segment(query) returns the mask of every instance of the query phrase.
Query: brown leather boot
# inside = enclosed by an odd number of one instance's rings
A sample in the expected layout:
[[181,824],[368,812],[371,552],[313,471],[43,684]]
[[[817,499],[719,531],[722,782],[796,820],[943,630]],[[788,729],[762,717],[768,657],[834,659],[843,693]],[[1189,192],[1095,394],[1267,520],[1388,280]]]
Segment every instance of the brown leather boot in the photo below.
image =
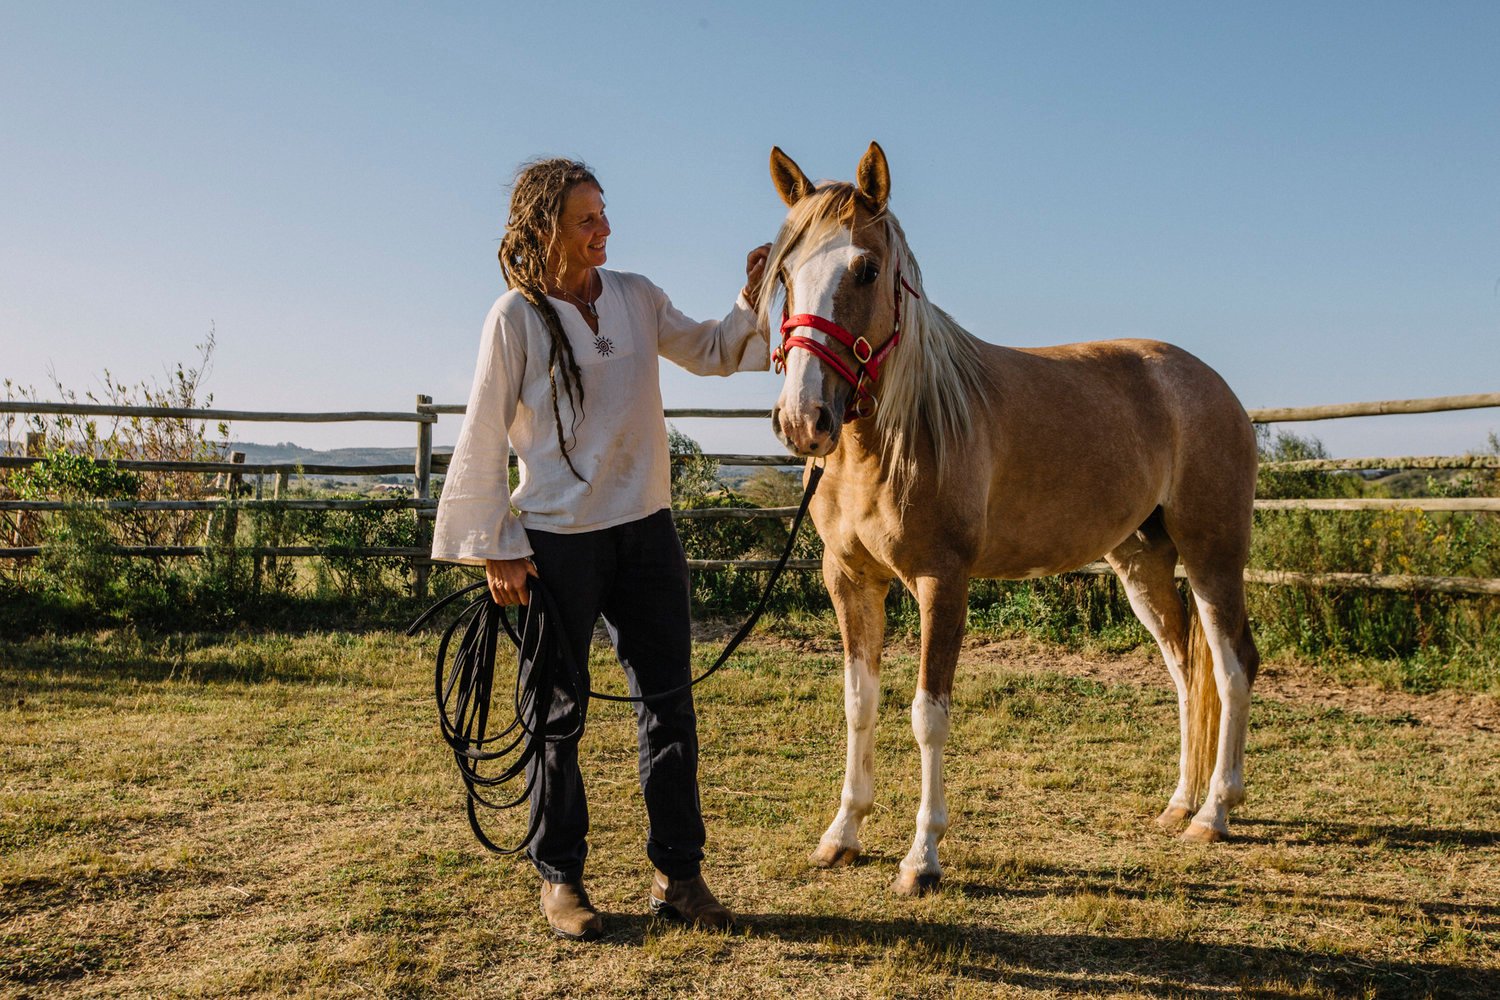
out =
[[720,903],[708,888],[701,875],[685,880],[672,879],[656,869],[648,898],[651,912],[655,915],[688,923],[705,929],[726,930],[732,928],[735,920],[729,910]]
[[580,881],[571,883],[551,883],[543,880],[541,891],[541,910],[556,937],[585,942],[602,936],[603,928],[601,917],[592,905]]

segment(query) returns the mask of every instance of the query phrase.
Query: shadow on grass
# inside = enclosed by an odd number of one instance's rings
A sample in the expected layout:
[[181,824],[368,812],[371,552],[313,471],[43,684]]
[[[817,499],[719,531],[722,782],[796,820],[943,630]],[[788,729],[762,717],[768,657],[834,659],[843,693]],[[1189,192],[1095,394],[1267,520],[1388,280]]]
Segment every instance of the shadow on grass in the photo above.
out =
[[914,920],[885,921],[767,914],[741,915],[742,933],[822,948],[791,954],[786,961],[874,964],[894,954],[898,963],[946,974],[971,983],[1051,991],[1060,994],[1092,994],[1126,991],[1155,996],[1224,996],[1227,988],[1242,996],[1262,999],[1304,997],[1310,987],[1343,995],[1438,996],[1493,996],[1494,970],[1480,966],[1383,960],[1300,949],[1229,945],[1147,937],[1118,937],[1101,934],[1012,934],[984,927]]
[[112,703],[116,696],[109,688],[119,682],[153,684],[176,682],[206,685],[237,684],[254,685],[272,682],[280,684],[319,684],[360,682],[362,678],[353,671],[322,670],[225,658],[202,659],[179,663],[163,659],[122,656],[102,661],[76,661],[65,664],[28,661],[8,665],[28,673],[0,679],[0,685],[11,699],[23,699],[29,694],[93,696]]
[[[1472,930],[1484,933],[1500,933],[1500,905],[1485,903],[1457,903],[1401,897],[1384,897],[1365,894],[1326,893],[1293,889],[1263,888],[1248,890],[1238,885],[1180,882],[1173,885],[1196,903],[1230,905],[1253,898],[1291,901],[1303,906],[1312,905],[1331,913],[1358,909],[1371,916],[1394,916],[1415,909],[1428,917],[1489,918],[1466,924]],[[1114,872],[1099,872],[1097,878],[1071,879],[1040,886],[1001,888],[978,883],[957,883],[954,887],[969,897],[1040,898],[1062,894],[1089,893],[1138,900],[1161,897],[1160,885],[1147,888],[1119,884]]]
[[[1370,916],[1399,916],[1417,910],[1429,918],[1463,917],[1470,929],[1485,933],[1500,932],[1500,903],[1422,899],[1412,896],[1386,896],[1263,886],[1248,887],[1238,880],[1219,882],[1172,880],[1157,872],[1143,871],[1137,885],[1115,868],[1087,868],[1029,864],[1020,884],[996,885],[972,881],[948,881],[948,891],[956,890],[971,898],[1038,898],[1085,893],[1139,900],[1161,897],[1164,891],[1181,893],[1198,905],[1236,906],[1252,900],[1287,901],[1333,913],[1346,913],[1355,908]],[[1495,842],[1494,834],[1465,830],[1421,830],[1405,827],[1394,828],[1413,836],[1413,845],[1487,845]],[[1350,830],[1368,831],[1372,827],[1349,825]]]
[[98,636],[62,636],[15,643],[0,641],[0,685],[21,695],[31,692],[64,693],[112,697],[111,687],[121,682],[136,684],[186,683],[207,685],[230,684],[311,684],[372,683],[365,665],[349,650],[327,651],[294,647],[284,632],[261,636],[251,633],[225,635],[192,633],[177,635]]
[[[875,920],[787,914],[740,914],[737,930],[723,940],[727,951],[741,938],[768,938],[796,946],[781,961],[826,964],[837,969],[888,962],[974,984],[1038,990],[1067,995],[1129,992],[1162,997],[1221,997],[1231,990],[1238,996],[1275,1000],[1305,997],[1311,989],[1346,995],[1468,997],[1493,997],[1493,969],[1473,965],[1381,960],[1304,949],[1230,945],[1161,938],[1099,934],[1012,934],[986,927],[919,920]],[[651,935],[671,932],[675,926],[641,914],[606,914],[608,932],[599,946],[639,949]]]
[[[1253,843],[1299,843],[1325,845],[1338,843],[1360,845],[1382,842],[1388,847],[1425,849],[1435,847],[1489,847],[1500,845],[1500,831],[1435,828],[1413,825],[1357,824],[1318,821],[1301,822],[1261,818],[1248,818],[1235,820],[1235,840]],[[1270,828],[1264,836],[1246,835],[1244,827],[1259,827]]]

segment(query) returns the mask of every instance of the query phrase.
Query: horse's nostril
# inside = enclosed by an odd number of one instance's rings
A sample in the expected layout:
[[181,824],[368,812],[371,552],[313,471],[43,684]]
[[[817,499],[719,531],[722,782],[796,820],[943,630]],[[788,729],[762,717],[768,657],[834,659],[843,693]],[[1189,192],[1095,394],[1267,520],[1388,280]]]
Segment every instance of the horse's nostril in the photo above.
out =
[[818,413],[815,425],[816,430],[820,433],[825,434],[831,433],[833,427],[833,423],[831,410],[827,407],[819,406]]

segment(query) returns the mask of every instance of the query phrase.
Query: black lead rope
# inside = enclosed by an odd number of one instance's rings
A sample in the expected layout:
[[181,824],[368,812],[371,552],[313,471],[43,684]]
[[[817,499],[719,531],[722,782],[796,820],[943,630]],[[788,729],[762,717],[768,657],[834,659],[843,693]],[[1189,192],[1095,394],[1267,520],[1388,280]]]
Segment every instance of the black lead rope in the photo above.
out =
[[[631,703],[651,702],[679,696],[719,671],[757,624],[786,565],[823,470],[815,464],[811,471],[784,549],[752,613],[710,667],[693,680],[666,691],[632,697],[590,691],[567,643],[556,637],[552,623],[560,620],[553,596],[540,578],[530,578],[530,603],[515,625],[504,607],[491,600],[485,580],[471,584],[433,604],[406,630],[409,637],[444,609],[468,597],[467,603],[440,637],[436,657],[434,688],[442,737],[453,752],[466,792],[466,810],[471,828],[482,846],[497,854],[518,854],[535,837],[541,814],[534,814],[522,839],[510,848],[498,847],[482,829],[476,807],[499,811],[526,804],[535,790],[544,799],[547,793],[545,769],[540,760],[545,744],[575,738],[583,728],[582,704],[588,698]],[[515,682],[511,696],[512,720],[500,733],[489,733],[494,694],[496,656],[502,627],[517,654]],[[554,691],[560,687],[571,692],[585,692],[562,718],[561,732],[547,732]],[[517,778],[524,778],[520,794],[506,800],[499,790]]]

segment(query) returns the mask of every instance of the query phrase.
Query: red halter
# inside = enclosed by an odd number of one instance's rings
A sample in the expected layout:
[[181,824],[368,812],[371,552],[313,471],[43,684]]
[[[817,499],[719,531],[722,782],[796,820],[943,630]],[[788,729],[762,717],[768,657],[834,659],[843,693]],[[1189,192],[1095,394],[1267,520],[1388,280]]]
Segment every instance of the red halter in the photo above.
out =
[[[801,347],[817,356],[854,387],[854,393],[844,415],[845,421],[867,417],[875,412],[878,401],[871,391],[883,361],[899,341],[901,334],[902,289],[915,298],[921,297],[905,280],[898,267],[896,274],[895,313],[892,336],[876,351],[864,336],[856,337],[832,320],[813,314],[786,315],[786,306],[781,330],[783,337],[781,345],[772,355],[775,370],[779,374],[785,371],[790,348]],[[853,369],[828,346],[810,337],[790,334],[793,329],[808,327],[825,333],[851,350],[856,364]]]

